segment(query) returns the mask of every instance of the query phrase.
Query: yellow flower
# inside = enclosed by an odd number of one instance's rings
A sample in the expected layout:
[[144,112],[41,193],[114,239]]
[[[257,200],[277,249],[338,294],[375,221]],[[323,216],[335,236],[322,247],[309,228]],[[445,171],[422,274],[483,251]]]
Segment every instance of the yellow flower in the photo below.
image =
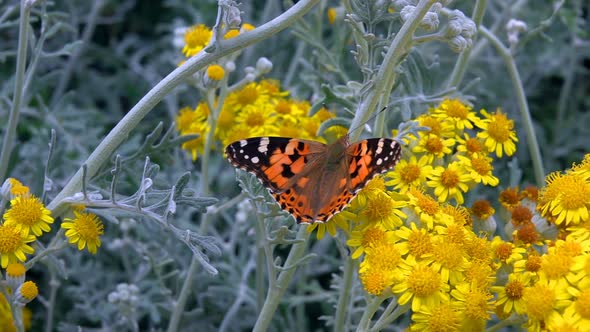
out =
[[579,174],[571,173],[563,175],[559,173],[552,173],[547,178],[547,187],[542,191],[538,208],[544,216],[550,216],[555,217],[555,222],[557,225],[564,223],[565,225],[582,223],[590,219],[589,209],[590,207],[590,181],[586,180]]
[[104,226],[97,216],[91,213],[78,212],[74,211],[75,219],[65,218],[61,226],[63,228],[67,230],[64,236],[68,237],[69,243],[77,243],[78,250],[83,250],[87,245],[89,253],[96,254],[98,248],[101,244],[100,236],[104,234]]
[[588,179],[590,179],[590,153],[587,153],[584,158],[582,162],[579,164],[574,164],[571,169],[571,172],[576,174],[580,174],[583,178]]
[[183,133],[183,135],[194,134],[198,134],[199,137],[183,143],[181,147],[185,150],[191,152],[193,161],[197,159],[197,155],[203,153],[204,146],[205,144],[206,136],[209,131],[209,127],[206,122],[201,123],[195,122],[190,127],[187,131]]
[[14,226],[6,224],[0,225],[0,264],[2,268],[6,268],[9,263],[22,262],[26,261],[26,257],[25,254],[30,254],[34,253],[34,249],[26,243],[29,243],[35,241],[35,236],[31,234],[25,235]]
[[457,307],[467,320],[484,321],[489,320],[494,309],[493,296],[485,289],[480,288],[473,284],[463,282],[455,287],[455,289],[451,291],[451,296],[456,300],[454,303],[456,309]]
[[41,236],[43,232],[49,232],[51,229],[49,225],[53,223],[54,219],[50,215],[51,213],[42,203],[37,197],[31,195],[29,196],[17,196],[15,199],[11,200],[11,207],[4,213],[5,224],[14,226],[17,230],[22,231],[25,236],[28,236],[31,231],[36,236]]
[[496,305],[502,308],[502,311],[507,314],[514,312],[518,314],[524,314],[526,310],[524,296],[526,288],[531,285],[531,275],[529,274],[513,273],[508,276],[508,280],[504,286],[495,286],[491,287],[491,291],[499,295],[496,301]]
[[312,232],[317,229],[316,238],[319,240],[323,238],[326,231],[333,237],[335,237],[337,233],[337,227],[342,229],[348,232],[348,221],[353,219],[357,216],[347,211],[342,211],[331,217],[326,223],[317,222],[313,223],[307,227],[307,232],[311,233]]
[[468,133],[464,133],[463,136],[465,138],[457,138],[457,151],[466,154],[467,156],[478,155],[487,155],[488,152],[482,140],[475,137],[470,137]]
[[393,275],[385,271],[375,268],[370,268],[360,274],[360,279],[363,286],[368,293],[377,296],[381,295],[384,291],[392,285],[393,281]]
[[461,165],[470,173],[472,180],[476,183],[483,183],[484,185],[497,186],[499,183],[499,179],[493,175],[492,171],[494,169],[491,163],[492,159],[486,156],[473,155],[469,158],[459,155],[457,157]]
[[501,192],[498,199],[502,206],[507,209],[510,210],[514,208],[520,204],[520,196],[518,188],[509,188],[511,187],[507,188]]
[[198,115],[194,112],[195,111],[191,108],[187,106],[180,109],[179,113],[176,117],[176,129],[182,133],[186,131],[190,128],[191,124],[197,121],[203,121],[206,119],[199,119]]
[[440,274],[433,268],[422,263],[415,262],[408,258],[407,262],[410,267],[409,271],[404,272],[404,279],[400,282],[392,286],[392,291],[398,295],[398,301],[399,305],[404,305],[411,301],[411,306],[413,311],[417,311],[423,306],[433,307],[448,299],[448,293],[450,288],[448,284],[442,282]]
[[557,315],[558,311],[569,305],[571,303],[569,295],[565,287],[563,287],[554,282],[541,279],[534,285],[526,288],[522,299],[525,307],[525,312],[529,319],[527,326],[530,330],[538,330],[541,323],[555,319],[555,315]]
[[412,319],[414,323],[410,326],[410,331],[430,332],[449,331],[459,331],[460,322],[462,321],[462,316],[457,309],[453,308],[450,303],[442,303],[433,307],[425,306],[420,307],[418,311],[414,311],[412,315]]
[[420,126],[428,127],[430,129],[424,133],[429,134],[441,137],[450,138],[454,137],[455,135],[454,131],[454,127],[448,122],[439,117],[431,116],[433,115],[422,114],[416,118]]
[[214,65],[210,65],[207,69],[207,75],[210,79],[215,81],[219,81],[224,78],[225,74],[225,71],[223,67],[219,65],[215,64]]
[[389,232],[381,224],[367,225],[363,223],[358,223],[352,231],[349,238],[346,242],[347,245],[353,248],[357,248],[353,252],[351,256],[352,259],[357,259],[369,248],[373,247],[387,240],[389,236]]
[[481,200],[476,200],[473,204],[471,208],[472,213],[478,218],[482,220],[488,219],[490,217],[495,214],[495,209],[493,208],[491,204],[488,200],[480,199]]
[[336,20],[337,16],[337,12],[336,8],[332,7],[331,7],[327,9],[327,18],[330,25],[333,25]]
[[372,223],[382,223],[386,229],[392,230],[403,224],[402,219],[407,217],[400,209],[408,204],[407,202],[393,199],[391,196],[383,192],[382,192],[374,196],[368,198],[366,204],[361,212],[361,216],[365,218]]
[[230,39],[235,37],[239,35],[240,33],[240,31],[235,29],[231,29],[233,30],[229,30],[224,36],[224,39]]
[[499,236],[495,236],[493,239],[491,244],[494,251],[494,254],[497,259],[504,264],[508,264],[509,265],[516,261],[521,260],[526,253],[526,249],[524,248],[515,246],[513,243],[503,241]]
[[445,99],[435,110],[434,115],[436,116],[450,121],[456,129],[463,131],[465,128],[472,129],[474,124],[478,125],[481,124],[481,119],[477,115],[477,114],[471,111],[471,107],[465,104],[458,99]]
[[468,184],[471,180],[471,176],[465,172],[458,162],[451,162],[447,167],[437,166],[431,173],[427,182],[427,186],[434,188],[434,193],[438,198],[439,202],[443,202],[448,201],[453,198],[457,201],[458,204],[463,204],[464,200],[462,192],[463,193],[468,191]]
[[10,184],[10,194],[14,196],[21,196],[29,194],[29,190],[30,191],[28,187],[23,185],[21,182],[16,179],[12,178],[10,178],[7,180]]
[[394,188],[401,193],[405,193],[412,188],[425,188],[426,178],[432,170],[432,166],[428,165],[428,156],[422,156],[418,161],[415,155],[411,155],[409,160],[401,160],[392,171],[388,172],[386,176],[388,179],[385,184],[389,186],[394,186]]
[[395,231],[395,234],[400,240],[398,247],[403,256],[407,254],[412,257],[412,260],[420,259],[431,256],[434,250],[433,239],[433,235],[424,228],[417,228],[416,224],[412,222],[409,228],[405,226],[400,227],[399,229]]
[[198,24],[186,30],[184,37],[185,41],[185,45],[182,50],[182,53],[187,57],[191,57],[195,55],[201,51],[208,43],[212,36],[212,31],[207,27],[203,24]]
[[463,245],[443,240],[443,238],[439,238],[439,241],[435,244],[433,252],[433,262],[431,267],[440,274],[442,282],[454,285],[458,284],[463,278],[463,271],[465,271],[468,266],[468,262],[464,254]]
[[39,292],[38,289],[37,285],[32,281],[26,281],[21,285],[17,291],[16,301],[20,304],[23,305],[31,301],[37,297]]
[[418,219],[416,222],[424,225],[429,229],[433,229],[435,219],[439,218],[441,217],[440,213],[442,212],[440,205],[434,198],[429,195],[422,192],[416,189],[410,189],[407,194],[409,198],[409,207],[412,208]]
[[427,161],[430,165],[434,160],[443,158],[445,155],[449,155],[453,152],[451,148],[455,145],[455,140],[451,138],[447,139],[444,139],[438,136],[430,134],[431,135],[425,135],[420,138],[418,145],[411,150],[416,153],[422,153],[428,157]]
[[502,157],[504,152],[508,157],[514,154],[516,150],[515,142],[519,142],[514,129],[514,124],[513,120],[507,118],[507,116],[499,108],[495,113],[491,114],[487,113],[484,109],[480,111],[485,117],[482,124],[477,126],[484,130],[478,133],[477,137],[485,140],[485,145],[488,149],[489,152],[495,152],[498,157]]

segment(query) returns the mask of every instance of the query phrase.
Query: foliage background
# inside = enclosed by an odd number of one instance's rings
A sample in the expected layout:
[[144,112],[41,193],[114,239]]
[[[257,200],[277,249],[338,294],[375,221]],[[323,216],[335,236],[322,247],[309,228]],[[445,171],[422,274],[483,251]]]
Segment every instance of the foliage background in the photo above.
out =
[[[212,26],[217,12],[217,1],[102,1],[89,2],[69,1],[41,1],[33,10],[31,25],[37,39],[44,23],[53,31],[46,40],[34,74],[18,129],[18,146],[10,159],[9,174],[30,186],[33,192],[42,192],[50,129],[56,130],[57,142],[54,158],[49,167],[50,187],[49,196],[55,195],[108,132],[145,93],[176,67],[183,58],[175,43],[175,29],[201,23]],[[53,258],[63,261],[64,270],[50,261],[36,266],[27,276],[39,285],[42,300],[31,303],[34,331],[46,324],[46,305],[54,292],[53,312],[57,330],[72,331],[78,326],[97,328],[164,329],[191,260],[191,251],[161,226],[140,218],[105,216],[106,232],[97,256],[67,248]],[[533,32],[518,47],[515,55],[531,110],[546,172],[562,169],[583,158],[590,143],[590,47],[587,3],[583,1],[566,1],[557,13],[553,13],[554,1],[498,1],[488,1],[488,13],[483,22],[505,40],[504,25],[509,18],[524,20]],[[211,264],[220,271],[215,277],[202,270],[195,278],[183,320],[203,329],[226,327],[230,330],[248,330],[256,319],[254,287],[248,274],[253,267],[248,255],[254,246],[251,224],[236,221],[227,210],[212,223],[209,234],[217,238],[221,253],[211,256]],[[346,84],[327,68],[322,49],[307,44],[293,32],[303,29],[299,26],[280,33],[261,44],[250,47],[237,59],[236,77],[263,55],[272,61],[274,70],[266,76],[277,79],[295,97],[306,100],[318,98],[321,84]],[[339,257],[333,239],[325,238],[311,243],[309,251],[318,255],[297,271],[293,293],[285,298],[275,318],[274,327],[297,326],[297,330],[322,329],[325,324],[319,316],[330,315],[338,293],[331,285],[338,285]],[[480,107],[490,110],[500,107],[516,120],[516,132],[521,132],[515,97],[504,66],[494,49],[485,43],[476,42],[474,52],[478,54],[470,64],[460,91]],[[441,43],[427,43],[418,47],[401,67],[405,95],[421,96],[439,92],[458,56]],[[0,31],[0,119],[7,119],[13,87],[18,20],[18,2],[9,1],[0,4],[0,12],[8,15]],[[182,105],[196,105],[202,96],[186,86],[180,86],[170,94],[143,120],[117,152],[123,156],[132,156],[159,121],[170,127]],[[321,5],[306,16],[304,21],[316,32],[312,38],[338,58],[351,77],[360,77],[347,47],[339,48],[338,39],[348,28],[345,23],[327,24],[325,9],[338,3],[323,1]],[[184,171],[192,171],[190,186],[198,191],[200,160],[193,162],[176,144],[149,153],[150,160],[160,166],[160,172],[154,179],[154,187],[169,188]],[[213,152],[212,196],[224,201],[238,192],[232,170],[217,149]],[[243,1],[243,21],[257,26],[282,13],[288,6],[288,1]],[[499,175],[506,185],[534,183],[526,139],[520,134],[515,167],[522,172],[522,178],[512,176],[505,165],[498,165]],[[137,189],[144,162],[144,154],[124,163],[119,185],[119,193],[130,195]],[[139,302],[129,307],[127,311],[106,300],[119,283],[135,284],[139,289]],[[180,229],[197,229],[202,215],[193,209],[181,208],[172,221]],[[111,179],[106,169],[92,181],[93,190],[107,190]],[[425,112],[427,105],[420,102],[399,103],[414,115]],[[244,301],[228,321],[227,312],[241,291]],[[457,1],[454,5],[469,15],[472,1]],[[498,197],[492,190],[484,195]],[[88,26],[94,29],[85,36]]]

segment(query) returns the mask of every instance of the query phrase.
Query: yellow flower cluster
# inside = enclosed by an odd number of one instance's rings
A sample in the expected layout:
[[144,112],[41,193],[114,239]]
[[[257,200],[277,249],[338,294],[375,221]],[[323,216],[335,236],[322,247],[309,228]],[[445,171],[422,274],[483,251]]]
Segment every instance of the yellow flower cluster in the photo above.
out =
[[[212,29],[203,24],[197,24],[187,29],[184,34],[184,40],[185,44],[181,52],[187,57],[191,57],[199,53],[207,46],[213,35]],[[242,25],[241,30],[230,30],[225,33],[224,39],[228,39],[236,37],[241,32],[249,31],[254,29],[253,25],[246,23]]]
[[[590,177],[590,153],[579,163],[563,173],[554,173],[548,176],[546,188],[527,187],[523,190],[508,188],[500,193],[499,200],[501,210],[498,215],[490,203],[484,200],[476,201],[470,210],[460,206],[444,205],[424,190],[426,186],[410,186],[405,193],[407,200],[392,202],[378,214],[373,213],[367,218],[360,217],[366,210],[362,209],[379,195],[395,195],[381,186],[382,192],[376,191],[377,185],[372,184],[355,199],[348,210],[359,221],[349,233],[348,245],[353,248],[352,258],[362,258],[359,269],[361,282],[368,293],[383,298],[395,296],[398,304],[412,310],[412,331],[432,330],[463,331],[481,330],[494,320],[522,317],[523,327],[530,331],[590,331],[590,220],[587,210],[590,205],[590,197],[587,193]],[[499,216],[508,216],[506,224],[502,229],[508,239],[482,237],[473,230],[479,224],[494,224]],[[383,215],[386,210],[392,222]],[[381,196],[379,203],[385,202]]]
[[[194,161],[203,152],[207,135],[211,130],[212,125],[215,126],[213,139],[225,146],[239,139],[260,136],[274,136],[295,137],[303,139],[313,139],[319,141],[326,141],[322,138],[317,136],[317,132],[322,122],[334,116],[334,114],[324,109],[309,117],[310,103],[306,101],[298,101],[288,97],[289,93],[281,90],[278,82],[273,80],[263,80],[259,82],[252,82],[240,89],[230,92],[226,97],[223,104],[220,108],[219,114],[212,114],[210,109],[218,106],[200,102],[195,109],[187,107],[181,109],[176,119],[177,128],[181,135],[196,134],[201,136],[183,144],[182,148],[190,152]],[[341,127],[333,127],[324,135],[330,139],[345,134],[345,129]]]
[[[381,297],[396,296],[398,304],[412,310],[413,320],[412,330],[478,330],[490,320],[495,308],[491,287],[495,284],[500,267],[523,257],[524,249],[513,246],[499,238],[490,241],[477,234],[472,227],[473,217],[468,209],[460,205],[464,200],[463,194],[478,184],[497,186],[500,180],[493,175],[492,156],[512,155],[515,151],[517,139],[512,122],[499,110],[492,114],[482,110],[479,115],[459,100],[448,99],[415,120],[428,129],[406,139],[405,146],[414,153],[405,153],[399,164],[383,178],[377,177],[365,187],[346,209],[325,224],[311,225],[310,229],[318,228],[318,238],[323,228],[334,234],[335,225],[348,232],[347,245],[352,248],[352,259],[361,259],[359,275],[366,292]],[[351,231],[347,223],[348,219],[353,221]],[[485,213],[494,214],[490,206]]]

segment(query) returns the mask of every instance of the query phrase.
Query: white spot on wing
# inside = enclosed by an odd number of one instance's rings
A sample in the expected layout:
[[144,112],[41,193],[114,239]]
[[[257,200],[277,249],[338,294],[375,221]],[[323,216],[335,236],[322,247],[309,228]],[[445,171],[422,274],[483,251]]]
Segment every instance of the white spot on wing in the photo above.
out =
[[258,151],[261,153],[266,153],[268,150],[269,138],[267,137],[265,137],[260,140],[260,144],[258,148]]
[[247,145],[248,144],[247,140],[240,140],[240,147],[243,147]]
[[378,155],[382,153],[382,150],[384,142],[383,139],[380,139],[378,142],[378,146],[376,150],[376,154]]
[[383,163],[383,159],[379,158],[380,159],[377,159],[376,163],[377,165],[381,165]]

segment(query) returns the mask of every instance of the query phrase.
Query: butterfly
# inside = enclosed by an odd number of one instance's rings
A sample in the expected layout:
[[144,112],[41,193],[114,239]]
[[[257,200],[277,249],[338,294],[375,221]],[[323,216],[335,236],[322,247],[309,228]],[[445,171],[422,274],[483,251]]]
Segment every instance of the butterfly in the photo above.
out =
[[283,137],[254,137],[233,142],[226,147],[225,151],[229,161],[234,166],[254,174],[271,193],[282,209],[292,214],[298,223],[326,222],[334,215],[342,210],[373,177],[391,169],[397,164],[401,156],[401,146],[396,140],[385,138],[372,138],[349,144],[348,137],[344,137],[334,143],[328,145],[315,141]]

